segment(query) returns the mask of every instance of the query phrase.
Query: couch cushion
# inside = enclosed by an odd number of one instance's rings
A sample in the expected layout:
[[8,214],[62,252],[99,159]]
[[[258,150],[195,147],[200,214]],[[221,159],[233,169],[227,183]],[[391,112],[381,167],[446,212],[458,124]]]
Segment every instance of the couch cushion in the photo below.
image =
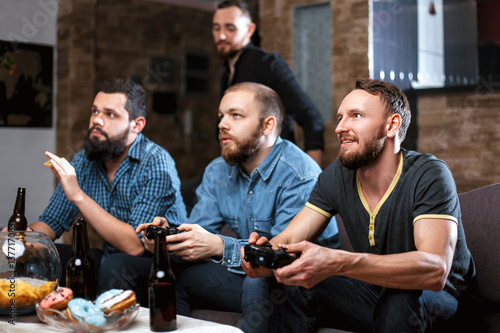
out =
[[476,272],[479,291],[482,298],[486,301],[500,303],[500,193],[500,183],[459,194],[462,214],[462,219],[468,247],[472,254],[476,267]]

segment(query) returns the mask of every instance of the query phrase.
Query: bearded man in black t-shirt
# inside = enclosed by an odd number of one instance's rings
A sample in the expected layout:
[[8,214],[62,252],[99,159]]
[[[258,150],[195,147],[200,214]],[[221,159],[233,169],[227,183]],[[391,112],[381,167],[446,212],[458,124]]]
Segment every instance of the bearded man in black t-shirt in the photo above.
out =
[[[242,267],[251,277],[275,275],[277,281],[290,286],[283,288],[289,298],[272,317],[274,330],[291,332],[314,331],[320,324],[357,331],[384,332],[423,332],[438,325],[444,324],[457,312],[459,295],[465,291],[475,274],[474,264],[466,243],[455,184],[451,172],[445,163],[431,155],[408,151],[400,148],[411,118],[408,100],[399,88],[392,84],[375,80],[358,80],[354,90],[345,97],[337,112],[338,123],[336,130],[341,146],[338,158],[320,176],[305,207],[298,213],[285,230],[270,241],[274,248],[285,247],[289,253],[301,254],[293,263],[273,271],[242,261]],[[326,248],[308,242],[322,230],[337,213],[341,217],[354,252]],[[254,233],[250,236],[249,243],[263,244],[268,240]]]

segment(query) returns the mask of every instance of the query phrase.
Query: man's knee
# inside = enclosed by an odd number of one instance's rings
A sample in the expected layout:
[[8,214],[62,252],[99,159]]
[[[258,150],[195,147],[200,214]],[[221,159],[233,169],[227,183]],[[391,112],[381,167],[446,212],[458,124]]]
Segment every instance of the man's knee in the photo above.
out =
[[241,328],[246,332],[254,332],[269,331],[269,321],[272,316],[276,314],[277,308],[286,301],[286,296],[274,278],[259,278],[253,279],[245,276],[242,286],[241,295],[242,293],[242,306],[243,316],[241,324]]
[[101,266],[98,276],[99,286],[100,290],[106,290],[115,288],[118,289],[130,289],[133,276],[129,269],[130,255],[123,253],[117,253],[111,255],[107,258],[105,260]]
[[387,290],[385,290],[376,305],[374,315],[374,325],[376,331],[393,332],[404,330],[410,332],[424,332],[427,326],[427,322],[420,299],[422,291]]

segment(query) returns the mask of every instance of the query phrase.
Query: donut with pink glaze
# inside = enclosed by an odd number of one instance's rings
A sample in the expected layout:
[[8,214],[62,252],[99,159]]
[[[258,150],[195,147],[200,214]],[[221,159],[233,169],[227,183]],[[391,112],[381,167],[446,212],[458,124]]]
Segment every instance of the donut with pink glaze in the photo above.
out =
[[54,313],[49,310],[62,310],[66,308],[69,301],[73,299],[73,291],[69,288],[61,287],[54,291],[53,291],[43,298],[40,303],[40,307],[46,315],[51,315]]

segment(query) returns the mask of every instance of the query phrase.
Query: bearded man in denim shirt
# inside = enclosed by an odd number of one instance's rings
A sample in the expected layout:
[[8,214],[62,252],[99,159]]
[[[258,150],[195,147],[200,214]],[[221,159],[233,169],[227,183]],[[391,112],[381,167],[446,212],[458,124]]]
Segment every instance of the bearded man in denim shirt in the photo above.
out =
[[[246,332],[263,332],[267,330],[267,319],[271,316],[274,307],[270,295],[274,279],[252,279],[244,275],[241,267],[240,248],[245,245],[250,234],[256,230],[262,235],[273,237],[281,232],[305,204],[321,170],[314,160],[292,143],[279,137],[283,115],[283,106],[278,96],[272,89],[260,84],[247,82],[232,86],[226,91],[219,108],[219,138],[222,156],[214,160],[207,166],[201,184],[196,191],[198,201],[191,213],[189,223],[178,226],[180,234],[167,236],[168,249],[184,260],[179,264],[174,256],[174,271],[177,281],[177,313],[189,316],[192,308],[201,307],[243,313],[241,327]],[[326,228],[317,240],[321,244],[337,248],[340,242],[337,227],[334,222]],[[221,229],[225,224],[236,234],[237,238],[221,235]],[[159,217],[152,222],[156,225],[175,224]],[[146,248],[152,251],[152,241],[142,238]],[[137,227],[137,232],[144,231],[147,225]]]

